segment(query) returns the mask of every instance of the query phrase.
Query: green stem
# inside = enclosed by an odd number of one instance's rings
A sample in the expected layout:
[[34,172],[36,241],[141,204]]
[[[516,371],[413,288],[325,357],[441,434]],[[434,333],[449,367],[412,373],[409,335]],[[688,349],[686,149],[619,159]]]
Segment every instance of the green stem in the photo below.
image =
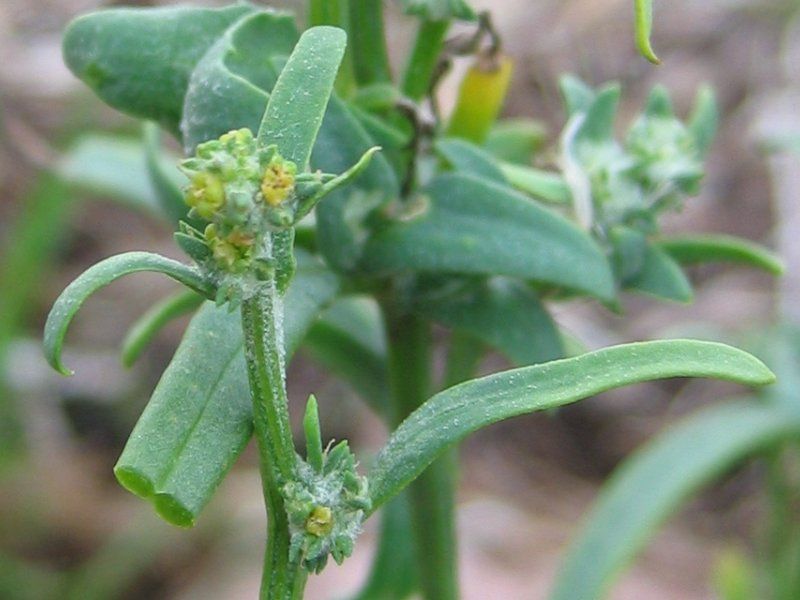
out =
[[[308,27],[321,26],[334,26],[347,30],[349,37],[348,16],[349,12],[348,0],[309,0]],[[351,96],[355,89],[356,85],[353,63],[352,52],[348,43],[343,60],[338,72],[335,84],[336,92],[341,96],[346,98]]]
[[[447,453],[438,459],[410,485],[408,490],[411,507],[411,516],[422,597],[428,600],[455,600],[458,596],[454,522],[455,454]],[[390,384],[395,425],[423,403],[431,393],[431,345],[430,326],[423,320],[411,314],[395,315],[387,312],[387,327],[390,344],[389,351]]]
[[419,100],[429,93],[434,75],[443,46],[445,38],[450,22],[446,20],[423,20],[420,25],[414,46],[404,73],[402,88],[403,93],[412,100]]
[[793,575],[788,568],[792,566],[790,551],[792,544],[792,493],[787,481],[784,469],[781,449],[776,449],[768,456],[767,485],[769,504],[769,513],[768,548],[769,566],[771,573],[772,592],[774,600],[788,600],[793,597],[792,592]]
[[262,482],[268,520],[266,549],[260,599],[265,600],[290,600],[301,598],[306,576],[302,566],[289,558],[290,538],[289,525],[280,489],[282,483],[293,478],[296,461],[289,419],[285,380],[282,301],[274,279],[264,283],[253,296],[243,301],[241,308],[245,345],[245,352],[254,410],[254,429],[258,444]]
[[351,53],[356,81],[360,86],[391,81],[391,74],[385,40],[382,0],[349,0],[349,27],[347,28]]

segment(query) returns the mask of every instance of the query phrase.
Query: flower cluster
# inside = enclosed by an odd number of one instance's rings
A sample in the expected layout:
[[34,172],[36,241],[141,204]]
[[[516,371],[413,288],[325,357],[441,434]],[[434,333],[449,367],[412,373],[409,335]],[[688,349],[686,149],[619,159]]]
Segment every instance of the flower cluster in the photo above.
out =
[[581,220],[603,238],[617,226],[629,227],[648,235],[658,231],[657,219],[664,211],[680,207],[686,197],[697,193],[704,171],[705,134],[712,135],[716,114],[712,99],[700,95],[695,119],[688,124],[675,117],[667,91],[658,87],[651,92],[644,111],[634,122],[621,143],[614,138],[614,128],[619,92],[617,86],[608,86],[596,92],[577,80],[567,77],[562,85],[570,113],[570,121],[562,137],[562,162]]
[[322,469],[318,470],[307,462],[298,461],[296,477],[282,488],[291,534],[291,560],[300,560],[308,571],[319,573],[326,565],[329,554],[339,564],[352,553],[354,542],[361,531],[363,522],[370,507],[367,479],[357,474],[355,457],[344,440],[325,453]]
[[269,263],[262,247],[265,238],[269,232],[292,227],[298,202],[296,165],[282,157],[275,146],[260,147],[249,129],[239,129],[197,146],[196,156],[183,161],[180,166],[190,181],[185,193],[185,201],[191,208],[188,217],[209,222],[203,232],[184,225],[183,233],[200,241],[208,250],[200,257],[192,256],[215,272],[241,274],[253,271],[257,262]]

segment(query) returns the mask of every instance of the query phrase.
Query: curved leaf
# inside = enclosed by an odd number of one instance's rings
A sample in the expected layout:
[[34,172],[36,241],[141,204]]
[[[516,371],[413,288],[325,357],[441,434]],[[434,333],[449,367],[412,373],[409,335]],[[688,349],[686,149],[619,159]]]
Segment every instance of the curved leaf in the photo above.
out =
[[128,274],[144,271],[153,271],[165,274],[200,294],[207,297],[213,297],[213,287],[193,268],[176,261],[155,254],[144,252],[130,252],[110,257],[91,267],[71,283],[61,294],[55,302],[48,316],[44,330],[44,343],[45,355],[50,365],[64,375],[72,375],[71,371],[64,367],[61,361],[61,351],[66,333],[72,319],[86,299],[99,289]]
[[[181,526],[191,526],[252,435],[252,406],[243,351],[243,342],[240,316],[209,302],[204,304],[190,324],[172,361],[167,368],[133,431],[115,468],[117,479],[129,491],[153,502],[158,513],[168,522]],[[292,355],[320,310],[338,292],[338,281],[330,271],[301,257],[299,269],[284,298],[286,355]]]
[[256,9],[246,3],[218,9],[179,7],[137,9],[112,9],[88,14],[73,21],[66,30],[63,43],[64,60],[72,72],[81,79],[103,100],[111,106],[133,116],[155,121],[177,135],[186,91],[191,73],[198,61],[231,24]]
[[361,267],[368,272],[418,271],[423,272],[504,275],[539,281],[583,291],[603,299],[612,299],[615,293],[613,280],[609,265],[603,253],[593,240],[563,217],[539,206],[528,198],[508,188],[465,175],[456,173],[438,176],[423,192],[427,205],[415,215],[378,231],[366,244]]
[[636,41],[639,52],[649,61],[655,64],[660,64],[660,60],[653,51],[650,39],[652,28],[653,17],[652,0],[635,0],[635,19]]
[[541,363],[560,358],[565,354],[557,327],[534,291],[520,282],[497,278],[474,285],[454,296],[427,302],[416,307],[417,312],[450,328],[465,331],[504,354],[517,365],[527,365]]
[[707,262],[733,262],[752,266],[763,270],[775,275],[783,274],[784,265],[777,256],[764,247],[737,237],[722,235],[705,235],[703,236],[688,236],[663,239],[657,242],[657,246],[681,264],[688,265]]
[[122,364],[127,367],[132,366],[139,357],[144,349],[158,332],[167,324],[174,319],[189,313],[198,308],[203,303],[203,298],[192,291],[185,291],[168,297],[152,307],[139,318],[130,328],[122,344],[121,356]]
[[693,494],[745,458],[786,437],[800,435],[800,418],[774,406],[741,401],[709,408],[674,426],[636,452],[619,467],[605,485],[597,502],[569,551],[552,596],[553,600],[572,600],[576,598],[602,598],[621,571],[655,532],[659,525]]
[[751,385],[764,385],[774,381],[774,375],[763,363],[745,352],[722,344],[687,340],[671,340],[628,344],[606,348],[576,357],[499,373],[457,385],[434,396],[408,417],[395,431],[379,454],[370,475],[370,492],[375,509],[386,502],[414,479],[445,449],[480,428],[510,417],[565,405],[613,388],[651,380],[675,377],[710,377]]

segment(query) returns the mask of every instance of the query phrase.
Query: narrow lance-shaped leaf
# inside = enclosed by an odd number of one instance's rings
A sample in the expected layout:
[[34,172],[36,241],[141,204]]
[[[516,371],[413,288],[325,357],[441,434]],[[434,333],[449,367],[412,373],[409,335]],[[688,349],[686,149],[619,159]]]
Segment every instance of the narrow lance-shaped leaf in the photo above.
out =
[[[204,304],[190,324],[172,361],[164,373],[115,467],[115,474],[122,485],[131,492],[152,501],[159,514],[170,523],[181,526],[191,526],[251,437],[252,431],[252,405],[246,372],[240,315],[208,303]],[[338,281],[330,271],[308,260],[301,253],[298,272],[284,297],[287,358],[292,355],[322,307],[331,301],[338,289]]]
[[45,355],[50,365],[64,375],[73,374],[61,363],[61,351],[66,332],[72,319],[86,299],[99,289],[128,274],[144,271],[152,271],[162,273],[185,285],[205,297],[213,297],[213,286],[202,277],[196,269],[159,255],[145,252],[130,252],[110,257],[89,268],[66,288],[55,302],[48,316],[44,331],[44,343]]
[[418,212],[377,232],[366,244],[361,266],[367,272],[417,271],[422,272],[503,275],[539,281],[583,291],[603,299],[612,299],[615,293],[613,280],[607,260],[595,242],[566,219],[509,188],[459,173],[439,175],[422,193],[422,207]]
[[696,149],[702,158],[707,155],[717,131],[719,122],[719,110],[713,89],[707,85],[703,85],[698,92],[688,124],[689,129],[694,136]]
[[652,0],[635,0],[635,28],[636,42],[640,53],[649,61],[655,64],[660,64],[660,60],[656,55],[652,47],[650,39],[652,30],[653,15]]
[[746,457],[786,437],[800,435],[800,417],[776,406],[740,401],[707,409],[674,426],[628,458],[610,478],[569,552],[552,596],[553,600],[572,600],[576,598],[603,598],[616,578],[667,517],[679,509],[688,498]]
[[294,162],[301,171],[306,169],[331,94],[338,69],[344,54],[346,42],[346,35],[343,30],[334,27],[320,26],[308,30],[302,35],[280,75],[272,91],[258,134],[258,141],[264,146],[276,144],[283,157]]
[[565,405],[613,388],[651,380],[675,377],[710,377],[751,385],[764,385],[774,381],[774,375],[763,363],[745,352],[722,344],[687,340],[670,340],[627,344],[607,348],[576,357],[499,373],[457,385],[434,396],[408,417],[393,434],[378,456],[370,475],[370,491],[374,507],[378,507],[390,499],[419,475],[447,447],[482,427],[515,416]]
[[766,248],[743,239],[724,235],[707,235],[703,236],[685,236],[663,239],[657,242],[657,246],[681,264],[688,265],[709,262],[732,262],[756,267],[775,275],[779,275],[784,271],[784,266],[780,259]]

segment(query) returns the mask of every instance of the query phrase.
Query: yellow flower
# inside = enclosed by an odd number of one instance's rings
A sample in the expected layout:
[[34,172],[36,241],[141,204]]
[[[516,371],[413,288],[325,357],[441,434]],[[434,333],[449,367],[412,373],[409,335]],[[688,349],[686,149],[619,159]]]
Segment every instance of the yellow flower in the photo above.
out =
[[295,169],[294,164],[286,161],[279,157],[275,157],[268,165],[264,174],[260,188],[264,199],[269,205],[274,207],[279,205],[287,199],[294,188],[295,182]]

